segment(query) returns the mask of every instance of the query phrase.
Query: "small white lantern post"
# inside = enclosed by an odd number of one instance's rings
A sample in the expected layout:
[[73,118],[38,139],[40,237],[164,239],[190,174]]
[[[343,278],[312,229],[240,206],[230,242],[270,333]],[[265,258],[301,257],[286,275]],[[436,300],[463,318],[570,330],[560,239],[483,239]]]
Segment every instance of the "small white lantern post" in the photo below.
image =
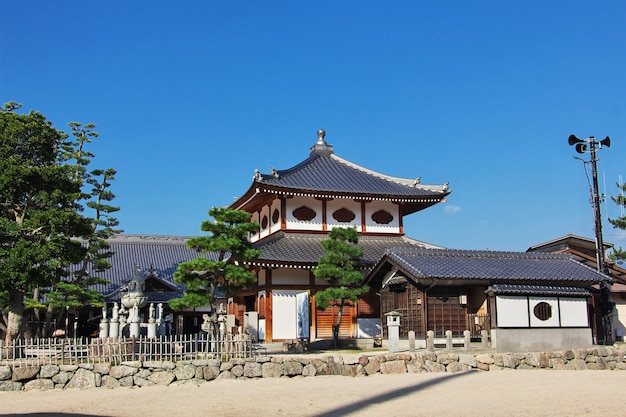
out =
[[391,353],[399,351],[399,335],[400,321],[401,313],[396,311],[392,311],[385,314],[387,318],[388,337],[389,345],[389,352]]

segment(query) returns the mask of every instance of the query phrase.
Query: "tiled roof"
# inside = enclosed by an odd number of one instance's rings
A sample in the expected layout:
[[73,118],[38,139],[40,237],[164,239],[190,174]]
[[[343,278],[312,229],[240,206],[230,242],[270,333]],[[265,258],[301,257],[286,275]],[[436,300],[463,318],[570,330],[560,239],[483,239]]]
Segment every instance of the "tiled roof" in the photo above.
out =
[[573,287],[551,286],[527,285],[496,284],[489,287],[486,292],[498,295],[531,295],[554,296],[581,297],[587,297],[591,296],[590,292],[583,288]]
[[333,154],[325,155],[314,153],[305,160],[292,168],[284,170],[278,170],[271,174],[259,174],[256,179],[257,184],[306,192],[322,192],[348,194],[360,194],[373,196],[384,196],[400,198],[434,198],[439,199],[449,193],[447,185],[422,185],[415,179],[407,179],[387,176],[365,168],[347,161]]
[[572,256],[564,254],[482,251],[439,249],[420,249],[392,248],[384,255],[387,260],[417,279],[423,278],[475,280],[524,282],[567,281],[585,283],[597,283],[601,281],[609,282],[611,278],[575,260]]
[[[110,284],[93,286],[93,288],[101,293],[115,297],[114,293],[126,285],[128,278],[133,275],[134,266],[138,264],[145,275],[150,273],[158,280],[168,283],[179,292],[177,297],[181,296],[183,288],[180,284],[174,283],[173,276],[179,263],[199,258],[199,253],[186,247],[187,237],[138,235],[118,235],[109,239],[110,249],[114,254],[109,260],[113,267],[101,273],[97,273],[93,275],[109,280]],[[168,294],[160,293],[166,298]]]
[[[319,259],[324,253],[321,243],[322,239],[327,239],[328,235],[322,234],[290,233],[279,232],[274,235],[253,244],[255,249],[263,251],[258,260],[251,263],[256,264],[298,264],[302,267],[308,268],[316,265]],[[361,236],[357,244],[365,250],[362,259],[364,265],[373,266],[383,255],[389,247],[435,247],[426,243],[404,237],[365,236]]]

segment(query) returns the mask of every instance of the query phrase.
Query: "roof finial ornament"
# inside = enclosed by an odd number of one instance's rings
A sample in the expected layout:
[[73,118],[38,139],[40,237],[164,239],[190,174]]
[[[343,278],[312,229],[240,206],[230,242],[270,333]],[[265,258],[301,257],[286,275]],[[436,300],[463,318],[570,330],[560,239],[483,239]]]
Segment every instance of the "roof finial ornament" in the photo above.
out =
[[315,153],[322,156],[328,156],[334,153],[332,145],[328,145],[325,140],[325,136],[326,132],[322,129],[317,130],[318,141],[310,148],[311,154]]
[[280,177],[279,176],[278,172],[277,171],[274,167],[270,167],[271,175],[275,177],[276,178]]
[[326,143],[324,139],[325,137],[325,132],[323,129],[319,129],[317,133],[318,139],[317,144],[320,145],[326,145]]
[[259,173],[259,169],[255,169],[253,179],[256,181],[260,181],[262,178],[262,176],[260,172]]

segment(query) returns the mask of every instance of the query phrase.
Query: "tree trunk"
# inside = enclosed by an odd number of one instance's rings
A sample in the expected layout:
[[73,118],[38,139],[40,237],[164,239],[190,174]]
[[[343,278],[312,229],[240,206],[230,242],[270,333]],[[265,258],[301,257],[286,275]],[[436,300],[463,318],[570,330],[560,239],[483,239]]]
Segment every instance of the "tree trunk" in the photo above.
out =
[[343,308],[345,304],[342,299],[342,301],[339,305],[339,311],[337,315],[337,320],[335,324],[334,323],[332,329],[333,333],[334,347],[338,349],[338,345],[339,333],[341,324]]
[[20,291],[15,291],[9,293],[9,308],[5,341],[9,344],[14,340],[22,337],[24,313],[24,293]]

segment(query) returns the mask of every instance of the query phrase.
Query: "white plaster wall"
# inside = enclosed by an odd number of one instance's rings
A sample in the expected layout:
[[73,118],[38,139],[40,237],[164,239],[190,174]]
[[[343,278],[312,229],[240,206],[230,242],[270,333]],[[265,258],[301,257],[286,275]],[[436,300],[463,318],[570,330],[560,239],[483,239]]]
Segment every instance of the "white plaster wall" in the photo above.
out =
[[258,222],[261,226],[262,224],[262,220],[266,215],[267,217],[267,224],[265,228],[261,228],[260,233],[260,238],[262,238],[269,235],[270,234],[271,216],[269,206],[264,206],[261,210],[258,217]]
[[[260,218],[260,214],[259,212],[258,212],[251,213],[251,216],[250,221],[259,223],[260,224],[261,223]],[[250,242],[254,242],[258,240],[259,240],[259,234],[258,232],[249,236],[249,238]]]
[[[327,212],[326,219],[329,230],[335,227],[356,227],[358,232],[362,232],[361,223],[361,203],[356,202],[351,199],[336,199],[327,202]],[[355,218],[350,222],[338,222],[333,217],[333,213],[341,208],[345,208],[351,211],[355,214]]]
[[496,296],[497,324],[498,327],[529,327],[528,310],[528,302],[526,296]]
[[[530,319],[530,327],[556,327],[560,326],[559,315],[559,305],[557,297],[529,297],[529,307],[528,312]],[[541,320],[537,318],[534,314],[534,310],[535,306],[542,302],[544,302],[550,305],[552,309],[552,314],[550,318],[546,320]]]
[[[300,337],[308,337],[310,328],[308,315],[309,303],[309,296],[308,291],[296,290],[274,290],[272,293],[272,337],[277,340],[284,339],[294,339]],[[298,328],[298,322],[300,318],[302,327],[299,335]],[[300,312],[302,316],[298,317],[298,302],[301,306]]]
[[[366,226],[367,232],[376,233],[400,233],[400,218],[398,205],[390,202],[378,201],[374,201],[366,204]],[[388,225],[378,224],[371,219],[371,215],[376,212],[382,209],[388,212],[393,216],[393,220]]]
[[[280,213],[281,209],[281,202],[279,198],[273,200],[270,209],[269,213],[270,215],[271,233],[273,233],[279,230],[280,230],[280,228],[282,213]],[[280,214],[276,222],[272,222],[272,214],[273,214],[276,209]]]
[[560,308],[561,326],[564,327],[589,327],[587,300],[583,298],[561,298],[559,301]]
[[[287,229],[298,230],[323,230],[322,221],[322,202],[313,198],[301,197],[294,197],[286,200],[286,225]],[[311,221],[303,221],[296,219],[293,215],[293,211],[302,206],[306,206],[315,211],[316,215]]]
[[297,337],[297,303],[296,296],[299,291],[283,290],[274,290],[272,293],[272,335],[273,339],[293,339]]
[[272,285],[309,285],[309,270],[303,269],[299,269],[279,268],[272,271]]

